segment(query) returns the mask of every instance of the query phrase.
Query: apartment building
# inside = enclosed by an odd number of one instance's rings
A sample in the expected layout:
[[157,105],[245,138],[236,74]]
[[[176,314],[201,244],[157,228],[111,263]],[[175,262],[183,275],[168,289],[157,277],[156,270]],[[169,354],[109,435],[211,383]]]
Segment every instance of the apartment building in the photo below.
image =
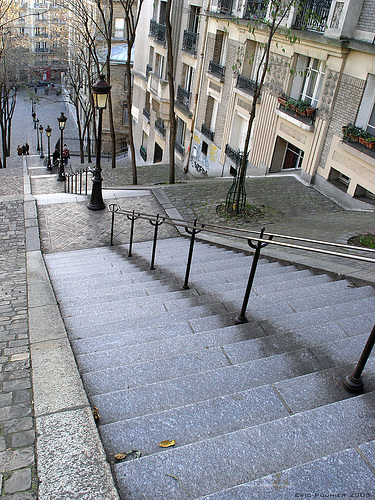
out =
[[[300,39],[292,44],[277,32],[272,41],[269,68],[261,95],[256,105],[256,114],[248,154],[247,175],[266,175],[273,172],[294,172],[346,206],[361,206],[360,201],[372,201],[375,194],[375,156],[372,148],[343,138],[342,127],[352,123],[371,135],[375,135],[374,123],[375,33],[375,4],[369,0],[323,1],[308,1],[304,4],[306,9],[314,8],[318,15],[305,26],[302,22],[303,16],[295,10],[290,10],[286,23]],[[267,36],[260,22],[251,33],[248,27],[248,20],[265,18],[269,15],[267,2],[249,0],[245,3],[220,0],[212,3],[208,23],[203,76],[188,170],[194,175],[213,176],[236,175],[242,157],[259,60]],[[293,101],[298,104],[305,103],[312,109],[308,117],[289,106]]]
[[[166,1],[160,0],[152,1],[146,0],[143,5],[135,46],[135,53],[133,71],[133,104],[132,113],[137,159],[137,164],[169,163],[169,87],[167,77],[166,15]],[[180,51],[181,39],[181,28],[183,20],[186,16],[186,10],[184,0],[176,0],[173,4],[171,19],[172,25],[172,40],[174,60],[174,77],[175,81],[180,67],[179,60],[182,56]],[[180,157],[184,156],[182,143],[178,141],[182,133],[178,115],[179,111],[176,109],[178,124],[178,136],[177,144],[181,144]]]
[[64,70],[67,58],[67,54],[64,33],[65,22],[58,4],[57,0],[20,0],[18,3],[20,11],[20,18],[16,21],[17,29],[19,34],[27,44],[28,49],[27,68],[23,68],[20,76],[21,80],[32,84],[44,81],[54,83],[60,82],[61,74]]
[[[343,135],[343,127],[352,124],[364,134],[375,136],[375,3],[371,0],[305,0],[302,11],[295,8],[289,11],[284,23],[298,39],[292,44],[278,31],[272,40],[269,66],[261,96],[256,105],[256,115],[248,152],[247,175],[266,175],[277,172],[293,172],[346,206],[361,206],[362,201],[373,202],[375,194],[375,155],[372,143],[361,144]],[[265,0],[185,0],[182,5],[173,4],[174,13],[179,12],[178,22],[174,25],[177,54],[175,68],[176,114],[178,126],[175,151],[177,163],[196,177],[236,175],[242,156],[259,64],[267,33],[262,21],[270,18],[269,2]],[[165,72],[166,63],[165,28],[163,18],[166,3],[159,0],[153,4],[149,2],[144,4],[142,36],[137,40],[134,72],[134,104],[132,112],[136,131],[135,137],[140,156],[139,163],[167,162],[169,157],[168,146],[168,85]],[[303,14],[311,11],[315,13],[306,23]],[[296,111],[291,104],[294,100],[298,105]],[[143,36],[148,28],[148,37]]]

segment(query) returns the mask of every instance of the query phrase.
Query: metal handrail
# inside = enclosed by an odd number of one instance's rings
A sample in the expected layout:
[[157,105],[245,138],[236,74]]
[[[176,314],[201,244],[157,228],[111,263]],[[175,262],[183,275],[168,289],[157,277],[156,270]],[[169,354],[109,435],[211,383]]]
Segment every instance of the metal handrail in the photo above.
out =
[[[295,249],[310,251],[318,253],[327,254],[337,257],[341,257],[373,263],[375,264],[375,258],[338,252],[317,248],[275,241],[275,238],[287,239],[297,241],[358,251],[364,252],[375,253],[375,249],[360,247],[353,245],[349,245],[312,239],[279,234],[275,233],[263,232],[263,237],[254,236],[260,233],[256,231],[237,228],[233,228],[205,222],[201,224],[205,231],[209,233],[248,240],[249,239],[263,243],[272,243],[273,245]],[[192,230],[195,226],[194,222],[171,217],[163,217],[163,222],[172,225],[177,225],[185,229]],[[157,219],[157,215],[137,212],[137,218],[153,221]],[[113,205],[117,207],[116,213],[126,215],[132,215],[134,211],[124,210],[117,205],[112,204],[109,208],[111,212]]]
[[[184,228],[190,236],[190,243],[184,282],[182,290],[190,289],[188,284],[196,235],[203,230],[210,233],[239,238],[246,239],[249,246],[255,250],[240,313],[234,320],[235,324],[247,323],[246,312],[261,250],[261,249],[270,244],[295,249],[308,251],[356,260],[368,262],[375,264],[375,258],[339,252],[290,243],[275,241],[274,237],[289,240],[347,249],[364,252],[375,253],[375,249],[366,248],[305,238],[284,235],[273,233],[266,233],[263,226],[260,231],[259,236],[254,236],[255,231],[236,228],[229,228],[210,223],[198,224],[197,218],[192,222],[177,218],[144,213],[126,210],[122,210],[118,204],[111,204],[107,207],[112,214],[111,233],[110,245],[113,245],[115,214],[126,215],[131,222],[130,237],[128,256],[132,257],[132,250],[134,231],[134,224],[137,219],[148,220],[154,228],[154,236],[150,270],[154,270],[158,229],[163,223]],[[343,388],[349,392],[360,393],[363,389],[362,372],[375,343],[375,325],[353,373],[348,375],[343,381]]]

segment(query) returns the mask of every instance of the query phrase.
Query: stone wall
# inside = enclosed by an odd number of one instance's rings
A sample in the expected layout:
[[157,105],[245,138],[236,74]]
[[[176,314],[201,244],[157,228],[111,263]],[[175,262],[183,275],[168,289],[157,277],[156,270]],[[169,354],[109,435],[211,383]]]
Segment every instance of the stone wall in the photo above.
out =
[[332,141],[334,135],[342,136],[342,126],[346,125],[350,122],[354,123],[356,119],[357,114],[361,101],[366,81],[350,76],[344,74],[341,78],[332,110],[331,120],[324,143],[321,156],[320,165],[324,169],[325,167],[329,151]]
[[375,33],[375,4],[374,0],[364,0],[362,10],[359,19],[357,27],[358,30],[366,31]]

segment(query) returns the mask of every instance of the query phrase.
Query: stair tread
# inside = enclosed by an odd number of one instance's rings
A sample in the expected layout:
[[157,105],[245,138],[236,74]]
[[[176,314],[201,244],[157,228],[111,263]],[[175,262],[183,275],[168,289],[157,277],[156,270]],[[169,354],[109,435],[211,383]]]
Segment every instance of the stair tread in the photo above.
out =
[[[358,418],[358,414],[369,415],[369,409],[373,407],[373,393],[369,393],[304,412],[221,436],[135,460],[116,464],[113,467],[118,485],[129,493],[128,498],[135,499],[143,495],[154,500],[167,498],[186,499],[186,492],[180,487],[181,483],[193,498],[210,494],[280,471],[329,456],[355,446],[363,445],[374,439],[374,429],[369,426],[369,418]],[[207,463],[219,465],[215,467],[207,467]],[[178,482],[172,478],[171,474],[178,478]]]

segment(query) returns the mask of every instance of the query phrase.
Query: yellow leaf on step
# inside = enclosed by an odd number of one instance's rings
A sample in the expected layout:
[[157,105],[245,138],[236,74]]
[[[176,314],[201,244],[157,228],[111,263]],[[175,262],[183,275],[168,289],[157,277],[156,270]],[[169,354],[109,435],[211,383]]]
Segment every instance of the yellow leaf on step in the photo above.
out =
[[161,442],[160,441],[159,446],[165,448],[169,447],[174,446],[176,442],[175,441],[175,440],[165,440]]
[[119,453],[115,455],[115,458],[118,460],[122,460],[126,458],[127,456],[127,454],[125,453]]

